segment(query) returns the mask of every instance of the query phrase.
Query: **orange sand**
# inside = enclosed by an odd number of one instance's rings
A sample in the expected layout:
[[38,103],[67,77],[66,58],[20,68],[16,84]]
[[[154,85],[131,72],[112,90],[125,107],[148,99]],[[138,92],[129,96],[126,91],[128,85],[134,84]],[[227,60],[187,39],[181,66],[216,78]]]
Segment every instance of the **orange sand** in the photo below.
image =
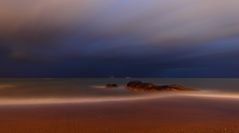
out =
[[134,101],[116,101],[112,102],[90,103],[68,104],[36,105],[18,105],[0,106],[0,133],[239,133],[239,100],[235,99],[227,99],[191,97],[175,97],[166,98]]

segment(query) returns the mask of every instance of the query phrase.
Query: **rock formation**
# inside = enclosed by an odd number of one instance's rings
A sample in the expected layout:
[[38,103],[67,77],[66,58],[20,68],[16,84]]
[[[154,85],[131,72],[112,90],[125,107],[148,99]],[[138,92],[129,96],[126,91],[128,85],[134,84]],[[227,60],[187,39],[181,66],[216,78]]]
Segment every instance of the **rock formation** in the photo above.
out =
[[143,82],[139,81],[131,81],[127,84],[127,88],[132,91],[139,92],[149,92],[164,91],[191,91],[194,89],[183,87],[185,86],[177,85],[161,85],[161,86],[150,83]]

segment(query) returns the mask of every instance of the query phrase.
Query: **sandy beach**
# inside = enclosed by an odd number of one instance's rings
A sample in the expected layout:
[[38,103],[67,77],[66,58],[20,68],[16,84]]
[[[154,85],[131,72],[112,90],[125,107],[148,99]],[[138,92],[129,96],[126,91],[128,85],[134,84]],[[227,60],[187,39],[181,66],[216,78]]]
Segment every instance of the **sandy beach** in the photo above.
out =
[[173,97],[166,97],[157,99],[118,101],[111,101],[84,103],[51,104],[11,105],[0,105],[0,132],[5,133],[123,133],[121,132],[128,133],[239,133],[239,99],[221,98],[186,96],[175,96]]

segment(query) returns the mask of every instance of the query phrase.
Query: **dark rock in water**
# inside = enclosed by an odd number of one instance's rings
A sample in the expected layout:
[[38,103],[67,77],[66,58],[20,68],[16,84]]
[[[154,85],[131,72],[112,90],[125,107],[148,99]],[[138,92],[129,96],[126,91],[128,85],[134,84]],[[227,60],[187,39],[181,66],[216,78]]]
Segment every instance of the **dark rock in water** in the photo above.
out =
[[132,91],[139,92],[149,92],[164,91],[190,91],[194,89],[183,87],[185,86],[177,85],[163,85],[161,86],[150,83],[143,82],[139,81],[131,81],[127,84],[127,88]]
[[118,87],[118,85],[113,83],[111,84],[107,84],[105,85],[107,89],[108,88],[114,88]]

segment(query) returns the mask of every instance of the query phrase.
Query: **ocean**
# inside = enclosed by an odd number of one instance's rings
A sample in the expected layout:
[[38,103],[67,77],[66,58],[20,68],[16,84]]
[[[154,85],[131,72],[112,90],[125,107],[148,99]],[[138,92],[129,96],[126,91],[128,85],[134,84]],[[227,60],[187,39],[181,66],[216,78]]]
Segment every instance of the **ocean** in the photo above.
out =
[[[178,84],[196,89],[200,91],[206,91],[239,94],[239,79],[235,78],[136,78],[91,78],[0,78],[0,99],[14,99],[19,98],[17,99],[48,98],[83,98],[116,97],[132,97],[138,95],[144,95],[142,94],[138,94],[128,91],[125,86],[129,81],[134,80],[138,80],[146,82],[149,82],[160,85],[173,84]],[[105,88],[104,85],[108,83],[115,83],[120,86],[117,88]]]

